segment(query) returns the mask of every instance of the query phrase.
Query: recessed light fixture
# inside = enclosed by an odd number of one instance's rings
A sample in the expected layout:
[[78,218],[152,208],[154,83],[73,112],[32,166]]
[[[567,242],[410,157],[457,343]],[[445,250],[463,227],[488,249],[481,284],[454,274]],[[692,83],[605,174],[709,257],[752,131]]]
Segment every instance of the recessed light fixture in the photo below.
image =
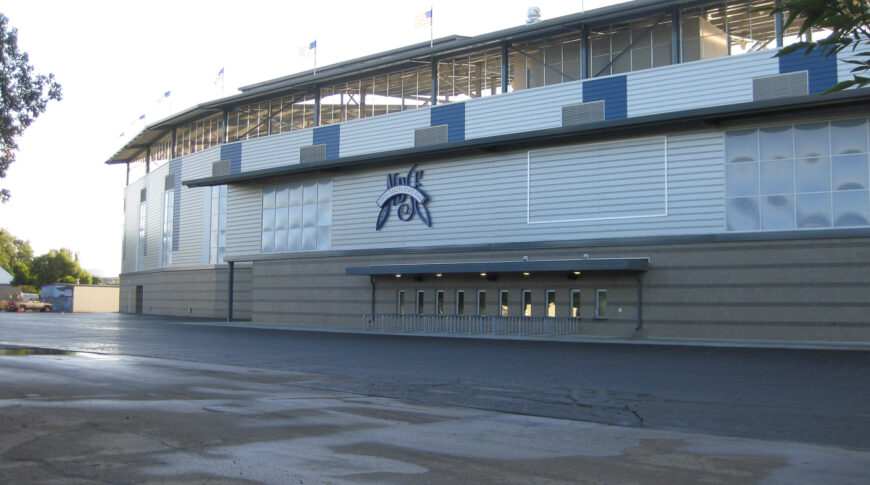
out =
[[525,276],[530,276],[530,272],[523,272],[522,275]]
[[487,275],[487,273],[485,272],[481,272],[480,275],[482,277],[486,277]]
[[437,273],[435,276],[440,278],[441,276],[442,278],[442,273]]
[[401,278],[402,276],[402,274],[396,274],[395,277],[397,278]]
[[574,271],[573,274],[575,275],[579,275],[582,273],[579,271]]

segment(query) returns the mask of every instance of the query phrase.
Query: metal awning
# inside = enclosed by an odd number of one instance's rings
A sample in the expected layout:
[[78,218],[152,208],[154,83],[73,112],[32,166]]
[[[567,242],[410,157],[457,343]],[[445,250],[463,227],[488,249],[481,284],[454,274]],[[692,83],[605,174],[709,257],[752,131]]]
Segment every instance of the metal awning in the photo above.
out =
[[482,262],[435,263],[414,264],[376,265],[364,267],[346,267],[346,275],[395,275],[478,274],[564,272],[632,272],[636,273],[648,271],[650,259],[646,258],[612,258],[557,260]]

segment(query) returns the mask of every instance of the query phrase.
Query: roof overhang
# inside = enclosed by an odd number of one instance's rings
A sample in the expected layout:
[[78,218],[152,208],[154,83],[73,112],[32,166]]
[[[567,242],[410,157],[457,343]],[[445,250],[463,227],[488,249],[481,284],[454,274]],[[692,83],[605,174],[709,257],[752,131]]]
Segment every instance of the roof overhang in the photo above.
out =
[[428,146],[393,150],[224,175],[185,180],[183,184],[189,187],[200,187],[230,184],[257,184],[276,178],[315,173],[330,173],[349,170],[369,169],[401,163],[416,163],[464,156],[487,155],[496,153],[602,140],[635,134],[640,127],[646,135],[690,129],[705,128],[736,120],[787,115],[799,111],[821,110],[870,108],[870,88],[861,88],[825,95],[814,95],[782,98],[606,121],[472,139]]
[[404,275],[415,276],[419,275],[478,274],[485,273],[489,275],[511,273],[521,274],[528,273],[621,272],[628,272],[635,273],[646,272],[649,268],[649,258],[602,258],[592,259],[521,261],[481,262],[436,263],[422,264],[377,265],[362,267],[346,267],[346,275]]

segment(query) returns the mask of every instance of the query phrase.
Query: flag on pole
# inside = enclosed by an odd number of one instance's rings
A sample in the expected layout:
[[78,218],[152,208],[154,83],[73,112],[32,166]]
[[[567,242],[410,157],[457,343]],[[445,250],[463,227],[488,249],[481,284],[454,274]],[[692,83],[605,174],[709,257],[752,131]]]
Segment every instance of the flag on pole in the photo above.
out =
[[316,40],[306,45],[301,46],[297,49],[300,56],[316,55]]
[[166,91],[163,95],[158,97],[155,101],[159,104],[163,102],[169,98],[171,94],[171,91]]
[[432,16],[433,10],[430,6],[430,8],[427,12],[422,13],[415,16],[415,28],[423,28],[428,27],[432,25]]
[[217,85],[220,81],[222,84],[224,77],[224,68],[222,67],[219,71],[215,79],[214,84]]

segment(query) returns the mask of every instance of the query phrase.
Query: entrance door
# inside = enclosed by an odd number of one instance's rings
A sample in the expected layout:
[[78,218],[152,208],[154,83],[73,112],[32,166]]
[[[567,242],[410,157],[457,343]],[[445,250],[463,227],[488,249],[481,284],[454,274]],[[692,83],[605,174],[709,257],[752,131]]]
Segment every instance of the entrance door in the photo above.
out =
[[143,285],[137,285],[136,287],[135,314],[143,314],[143,309],[144,289]]

